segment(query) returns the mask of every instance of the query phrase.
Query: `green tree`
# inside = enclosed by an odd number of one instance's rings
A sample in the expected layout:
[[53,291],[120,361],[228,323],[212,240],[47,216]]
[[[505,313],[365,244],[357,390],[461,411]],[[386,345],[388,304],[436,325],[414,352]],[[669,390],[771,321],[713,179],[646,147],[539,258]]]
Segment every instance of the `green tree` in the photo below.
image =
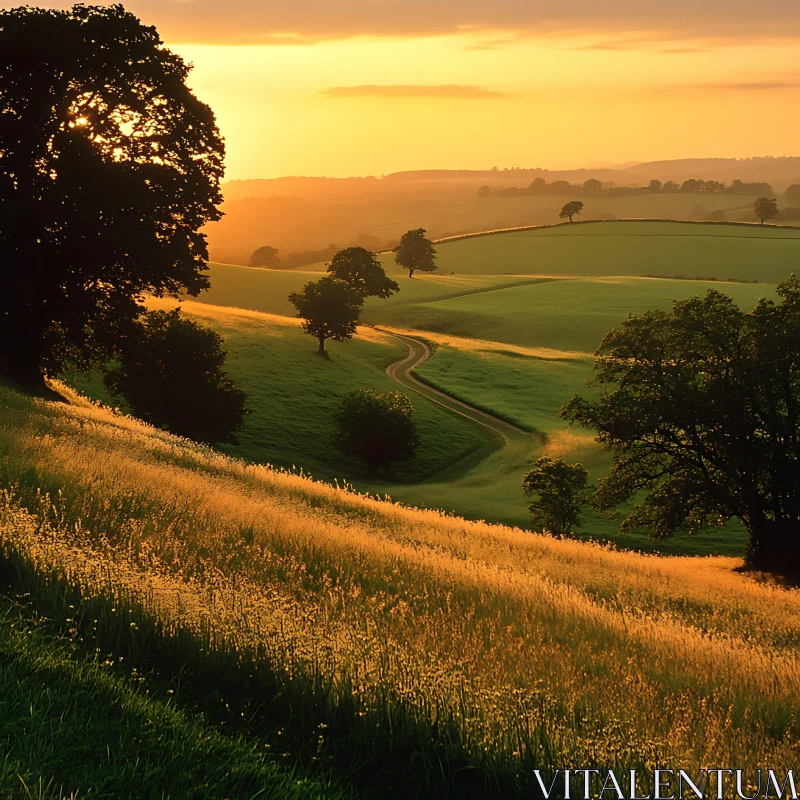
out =
[[564,535],[572,533],[580,525],[581,507],[585,504],[588,494],[587,480],[589,472],[580,464],[567,464],[564,460],[541,457],[535,463],[533,469],[526,474],[522,483],[524,494],[534,500],[529,508],[535,525],[556,535]]
[[371,476],[375,476],[380,468],[388,464],[411,459],[420,443],[413,417],[413,407],[408,397],[402,393],[387,391],[379,394],[367,389],[362,389],[345,395],[336,416],[335,444],[342,451],[366,462]]
[[190,66],[163,46],[155,29],[144,25],[120,6],[77,6],[65,11],[24,7],[0,12],[0,165],[0,264],[14,272],[13,288],[0,293],[0,373],[27,385],[41,385],[43,373],[56,374],[71,362],[80,368],[103,362],[115,352],[123,329],[145,311],[140,301],[145,293],[176,296],[183,291],[193,296],[208,287],[206,242],[200,227],[218,218],[224,147],[211,110],[196,98],[186,84]]
[[622,529],[644,528],[660,539],[680,530],[696,531],[738,517],[751,535],[746,561],[759,569],[800,571],[800,284],[795,277],[778,286],[779,303],[762,299],[750,314],[740,310],[729,296],[716,291],[674,303],[672,311],[650,311],[628,318],[621,328],[607,333],[596,354],[594,382],[605,390],[600,399],[573,398],[562,410],[564,418],[596,431],[600,442],[614,453],[612,470],[598,485],[593,499],[597,508],[609,510],[634,497],[642,498],[622,523]]
[[779,213],[776,200],[765,197],[761,197],[754,202],[754,211],[762,226],[767,220],[777,217]]
[[431,241],[425,237],[426,229],[419,228],[403,234],[398,245],[394,250],[395,256],[395,262],[409,272],[409,278],[413,277],[414,272],[418,271],[425,272],[434,272],[437,268],[435,263],[436,252]]
[[118,358],[118,365],[105,374],[104,383],[113,396],[124,398],[134,415],[153,425],[201,442],[210,443],[235,442],[235,432],[242,424],[245,412],[245,393],[232,382],[223,369],[226,356],[219,334],[181,316],[179,308],[169,312],[159,311],[150,312],[135,323],[122,341]]
[[583,188],[585,192],[593,194],[597,194],[603,189],[601,181],[594,179],[587,179],[583,184]]
[[574,215],[578,215],[582,212],[584,205],[582,201],[574,200],[565,204],[562,208],[559,214],[559,218],[569,218],[569,222],[572,223]]
[[661,181],[657,179],[654,179],[649,182],[648,187],[647,186],[648,191],[656,193],[661,192],[664,187]]
[[387,298],[399,290],[398,284],[387,276],[384,269],[375,253],[362,247],[349,247],[336,253],[328,267],[328,273],[337,279],[345,282],[358,292],[363,297],[371,297]]
[[249,265],[251,267],[274,269],[280,266],[279,250],[270,246],[263,246],[254,251],[250,258]]
[[316,281],[308,282],[301,293],[290,293],[289,299],[303,320],[302,326],[308,334],[315,337],[319,343],[318,353],[325,357],[325,340],[330,339],[344,342],[350,340],[356,331],[363,299],[359,293],[346,283],[331,276],[326,276]]

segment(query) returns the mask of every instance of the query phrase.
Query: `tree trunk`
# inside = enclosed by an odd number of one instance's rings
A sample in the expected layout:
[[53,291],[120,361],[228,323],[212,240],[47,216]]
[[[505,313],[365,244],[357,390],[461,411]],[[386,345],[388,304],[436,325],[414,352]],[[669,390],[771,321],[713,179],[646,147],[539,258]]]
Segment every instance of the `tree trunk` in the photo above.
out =
[[800,523],[793,521],[779,521],[762,520],[753,522],[747,525],[750,536],[746,557],[746,565],[753,569],[796,577],[800,577]]
[[325,337],[320,336],[318,340],[319,342],[318,355],[324,356],[326,355],[325,344]]
[[414,270],[413,268],[409,268],[409,278],[413,278],[413,274]]

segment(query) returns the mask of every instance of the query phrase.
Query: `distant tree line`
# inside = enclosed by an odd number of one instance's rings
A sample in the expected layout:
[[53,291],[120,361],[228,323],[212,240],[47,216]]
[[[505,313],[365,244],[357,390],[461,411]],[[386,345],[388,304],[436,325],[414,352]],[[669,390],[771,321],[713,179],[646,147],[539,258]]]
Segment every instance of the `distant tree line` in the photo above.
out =
[[[291,270],[312,264],[330,261],[344,247],[335,243],[330,243],[326,247],[299,251],[294,251],[282,256],[279,250],[270,246],[259,247],[252,254],[249,263],[250,267]],[[372,251],[377,251],[394,247],[397,243],[397,239],[381,239],[371,234],[363,233],[346,247],[359,247]]]
[[[480,186],[477,196],[484,198],[493,196],[511,197],[552,195],[582,197],[612,197],[651,194],[713,194],[758,196],[775,195],[774,190],[768,183],[758,182],[746,182],[736,179],[730,185],[714,180],[691,179],[678,183],[671,181],[663,183],[656,178],[644,187],[618,186],[609,183],[605,184],[596,179],[589,179],[582,184],[571,184],[565,180],[559,180],[549,183],[539,176],[526,187],[511,187],[493,190],[489,185]],[[796,202],[800,203],[800,185],[794,184],[787,189],[787,201],[791,190]]]

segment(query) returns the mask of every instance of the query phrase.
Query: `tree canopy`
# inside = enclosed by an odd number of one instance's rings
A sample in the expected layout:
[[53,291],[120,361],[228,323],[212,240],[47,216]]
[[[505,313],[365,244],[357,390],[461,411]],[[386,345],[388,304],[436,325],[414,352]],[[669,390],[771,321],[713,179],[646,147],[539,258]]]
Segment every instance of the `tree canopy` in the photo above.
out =
[[777,217],[779,213],[776,200],[765,197],[761,197],[754,202],[754,211],[760,222],[763,225],[765,221]]
[[672,311],[652,311],[629,317],[622,327],[607,334],[596,353],[594,382],[605,391],[598,400],[575,397],[562,411],[564,418],[595,430],[601,443],[614,452],[613,466],[608,476],[599,482],[593,500],[598,508],[609,510],[639,495],[640,501],[622,523],[622,529],[645,528],[657,537],[667,537],[679,530],[696,531],[738,517],[751,535],[747,560],[755,568],[800,571],[800,284],[794,276],[778,287],[780,303],[762,299],[750,313],[742,312],[727,295],[715,291],[675,303]]
[[540,457],[535,463],[533,469],[526,474],[523,480],[523,492],[534,500],[529,508],[534,524],[551,533],[561,535],[573,533],[580,523],[581,509],[586,501],[588,493],[587,485],[588,471],[580,464],[568,464],[562,459],[554,459],[547,457]]
[[354,289],[363,297],[371,297],[387,298],[399,290],[398,284],[387,276],[384,269],[375,253],[362,247],[355,246],[344,249],[336,253],[328,267],[328,273],[338,280],[342,280]]
[[57,373],[70,361],[80,366],[97,363],[114,352],[123,326],[134,320],[143,310],[139,301],[145,291],[158,295],[196,294],[208,286],[206,238],[198,231],[207,222],[218,219],[224,147],[212,113],[185,85],[190,66],[163,46],[155,29],[144,25],[119,5],[105,7],[76,5],[67,11],[23,7],[0,12],[0,99],[3,111],[0,132],[0,262],[14,271],[13,287],[0,294],[0,373],[29,384],[41,383],[43,372]]
[[143,316],[122,340],[117,365],[104,375],[105,386],[115,396],[124,398],[133,413],[145,421],[179,435],[210,444],[236,441],[234,432],[242,425],[245,412],[245,393],[232,382],[223,369],[226,357],[219,334],[182,316],[178,308],[172,311],[154,311]]
[[330,339],[337,341],[349,341],[356,331],[363,300],[362,296],[348,284],[329,275],[316,281],[308,282],[300,293],[290,293],[289,299],[303,320],[302,326],[308,334],[315,337],[319,343],[318,354],[325,355],[325,340]]
[[281,262],[279,255],[279,250],[270,246],[262,246],[254,251],[249,262],[250,267],[273,269],[279,267]]
[[565,204],[562,208],[559,214],[559,218],[569,218],[570,223],[572,223],[574,215],[580,215],[584,206],[582,201],[578,200],[574,200]]
[[435,262],[436,252],[432,242],[425,237],[426,229],[421,228],[412,230],[403,234],[398,245],[394,250],[396,263],[408,271],[410,279],[416,271],[427,272],[433,272],[438,268]]
[[413,407],[408,397],[401,393],[389,391],[378,394],[366,388],[345,395],[336,416],[336,428],[335,443],[339,449],[366,462],[371,476],[375,476],[381,466],[410,459],[420,444],[413,416]]

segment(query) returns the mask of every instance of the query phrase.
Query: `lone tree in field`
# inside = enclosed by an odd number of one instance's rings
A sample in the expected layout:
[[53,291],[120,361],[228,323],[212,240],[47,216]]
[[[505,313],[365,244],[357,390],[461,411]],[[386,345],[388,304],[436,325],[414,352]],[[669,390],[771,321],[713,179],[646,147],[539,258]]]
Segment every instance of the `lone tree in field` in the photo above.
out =
[[596,354],[595,383],[606,390],[599,400],[576,397],[561,411],[565,418],[596,431],[601,442],[615,454],[610,474],[599,482],[592,504],[607,511],[640,494],[644,497],[622,523],[622,530],[644,528],[660,539],[680,530],[700,530],[738,516],[750,534],[747,561],[754,568],[800,573],[800,284],[794,276],[777,288],[781,302],[761,300],[751,313],[742,312],[729,297],[717,291],[675,303],[671,311],[650,311],[628,319],[621,328],[607,333]]
[[395,262],[409,272],[409,278],[413,277],[414,272],[418,271],[425,272],[433,272],[438,268],[435,263],[436,252],[431,241],[425,237],[426,229],[419,229],[411,230],[403,234],[398,245],[393,251],[395,255]]
[[362,389],[345,395],[336,416],[335,444],[342,451],[366,462],[371,476],[375,476],[380,468],[386,465],[411,459],[419,445],[419,441],[413,416],[413,407],[408,397],[401,393],[389,391],[378,394],[368,389]]
[[290,293],[289,299],[298,311],[297,316],[303,318],[302,326],[308,334],[315,337],[319,343],[318,355],[326,356],[325,341],[331,339],[344,342],[350,340],[356,331],[363,298],[358,292],[346,283],[331,276],[326,276],[316,281],[307,283],[301,293]]
[[249,263],[250,267],[273,269],[278,268],[280,264],[279,250],[270,246],[264,246],[255,250],[251,256]]
[[363,297],[371,297],[388,298],[391,294],[399,291],[399,285],[387,276],[375,253],[362,247],[350,247],[336,253],[328,267],[328,273],[336,279],[343,281],[353,288]]
[[23,7],[0,12],[0,98],[2,110],[0,145],[0,263],[14,272],[13,287],[0,294],[0,374],[29,386],[42,386],[44,373],[56,374],[69,363],[84,368],[113,356],[122,331],[143,312],[143,293],[177,296],[181,291],[193,295],[208,287],[206,242],[199,230],[207,222],[218,219],[224,147],[211,110],[194,96],[186,84],[190,66],[163,46],[156,31],[119,6],[76,6],[66,11]]
[[536,461],[532,470],[526,474],[523,480],[523,492],[534,500],[529,508],[534,524],[551,533],[558,535],[566,535],[572,533],[580,525],[581,508],[586,502],[589,491],[587,485],[588,471],[580,464],[567,464],[564,460],[541,457]]
[[242,424],[245,412],[245,393],[231,381],[223,369],[226,356],[220,336],[214,331],[182,317],[179,308],[169,312],[159,311],[150,312],[137,321],[122,341],[117,366],[104,375],[104,383],[113,396],[124,398],[133,413],[147,422],[176,434],[210,444],[236,441],[235,432]]
[[754,211],[762,226],[767,220],[777,217],[779,213],[776,200],[765,197],[761,197],[754,202]]
[[583,201],[575,200],[567,203],[563,206],[559,214],[559,218],[569,218],[569,222],[572,223],[574,215],[580,215],[584,206]]

